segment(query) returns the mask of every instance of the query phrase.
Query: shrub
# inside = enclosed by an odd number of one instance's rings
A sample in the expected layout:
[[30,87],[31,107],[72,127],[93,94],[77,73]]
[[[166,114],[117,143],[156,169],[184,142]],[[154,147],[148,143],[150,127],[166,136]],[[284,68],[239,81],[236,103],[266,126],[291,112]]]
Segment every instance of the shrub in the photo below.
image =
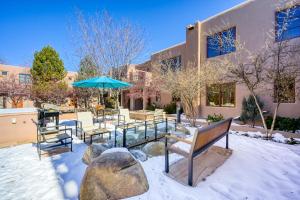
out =
[[171,102],[171,103],[164,106],[164,111],[168,114],[175,114],[176,112],[176,102]]
[[224,119],[223,115],[221,114],[218,115],[214,113],[213,115],[208,115],[207,120],[210,122],[216,122],[220,121]]
[[[297,119],[293,118],[282,117],[278,116],[275,123],[274,130],[288,131],[295,132],[297,131],[295,130],[300,130],[300,118]],[[267,116],[266,122],[268,129],[270,129],[272,124],[273,119],[270,115],[268,118]]]
[[104,103],[106,108],[115,108],[115,106],[116,100],[112,97],[108,97],[104,99]]
[[[255,100],[253,96],[251,94],[247,99],[245,98],[243,99],[242,106],[242,112],[240,117],[241,121],[243,121],[245,124],[248,120],[249,121],[252,123],[252,127],[256,126],[255,125],[255,121],[258,119],[260,119],[260,116],[259,111],[255,102]],[[256,96],[258,103],[261,108],[263,108],[263,102],[258,98],[260,97]]]

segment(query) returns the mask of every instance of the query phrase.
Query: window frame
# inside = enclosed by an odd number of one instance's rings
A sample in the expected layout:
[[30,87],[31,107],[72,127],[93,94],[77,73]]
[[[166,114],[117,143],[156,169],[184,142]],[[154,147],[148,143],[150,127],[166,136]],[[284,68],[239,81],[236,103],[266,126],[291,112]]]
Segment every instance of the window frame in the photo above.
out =
[[[236,82],[229,82],[227,83],[220,83],[212,84],[211,86],[206,86],[206,105],[207,107],[211,107],[228,108],[235,108],[236,106],[237,101],[236,100],[236,93],[237,95],[236,88]],[[224,89],[223,89],[225,85],[229,85],[232,84],[234,88],[233,92],[234,94],[234,101],[233,106],[228,106],[222,105],[223,100],[224,96]],[[210,105],[208,97],[209,87],[213,86],[212,85],[219,85],[219,92],[218,90],[219,96],[219,100],[220,104],[218,105]]]
[[[293,86],[293,101],[288,101],[280,102],[280,104],[295,104],[296,102],[296,82],[295,78],[290,78],[294,80],[292,80]],[[278,101],[276,93],[277,90],[274,89],[277,87],[275,81],[273,84],[273,103],[278,103]]]
[[217,55],[209,56],[209,41],[208,43],[209,38],[213,38],[213,36],[218,35],[219,35],[218,37],[222,38],[222,36],[223,36],[225,32],[229,32],[231,29],[234,30],[234,41],[236,41],[237,30],[236,26],[232,26],[232,27],[225,29],[221,31],[207,36],[206,39],[206,57],[207,59],[216,57],[228,54],[235,52],[236,52],[236,46],[234,42],[234,50],[230,51],[231,52],[224,51],[222,46],[223,46],[224,43],[222,39],[218,45],[220,45],[220,49],[218,54]]
[[[19,84],[30,84],[31,82],[31,78],[30,74],[23,73],[19,73],[18,77],[19,79]],[[24,82],[20,81],[22,80],[21,77],[22,76],[26,77],[25,78]]]
[[[294,39],[300,37],[300,33],[299,32],[299,36],[294,36],[286,38],[283,38],[283,35],[281,39],[277,37],[279,36],[278,35],[277,33],[279,28],[278,21],[278,15],[279,13],[283,13],[285,11],[289,9],[291,9],[295,7],[296,9],[298,8],[300,13],[300,4],[295,4],[295,5],[279,10],[278,9],[275,13],[275,30],[274,28],[275,32],[275,42],[281,42]],[[299,21],[300,19],[300,14],[299,16]],[[300,30],[300,25],[299,28]]]
[[[180,55],[176,55],[178,56],[175,56],[165,59],[161,61],[161,71],[162,73],[166,73],[169,69],[169,67],[171,67],[172,71],[175,72],[179,70],[181,70],[182,66],[182,56]],[[179,62],[178,68],[176,65],[175,67],[169,66],[168,66],[164,63],[171,60],[173,60]]]
[[[8,76],[8,73],[10,72],[3,70],[1,70],[1,76]],[[5,73],[7,74],[2,74]]]

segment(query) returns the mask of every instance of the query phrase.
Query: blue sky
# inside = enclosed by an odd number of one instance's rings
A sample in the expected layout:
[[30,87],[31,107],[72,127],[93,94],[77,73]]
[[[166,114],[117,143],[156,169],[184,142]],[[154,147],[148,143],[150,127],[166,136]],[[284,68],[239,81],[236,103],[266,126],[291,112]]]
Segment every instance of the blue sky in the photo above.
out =
[[0,58],[4,60],[7,64],[18,65],[25,65],[30,66],[32,62],[34,52],[41,49],[44,45],[51,45],[58,51],[65,64],[66,69],[73,71],[77,71],[79,60],[74,51],[74,46],[72,40],[72,32],[67,28],[76,26],[75,12],[78,8],[85,14],[92,14],[97,11],[106,10],[115,18],[126,18],[144,28],[147,34],[147,49],[139,59],[138,62],[148,59],[151,53],[181,42],[185,41],[185,26],[198,20],[202,20],[234,6],[246,0],[37,0],[33,1],[27,0],[20,1],[10,0],[0,0]]

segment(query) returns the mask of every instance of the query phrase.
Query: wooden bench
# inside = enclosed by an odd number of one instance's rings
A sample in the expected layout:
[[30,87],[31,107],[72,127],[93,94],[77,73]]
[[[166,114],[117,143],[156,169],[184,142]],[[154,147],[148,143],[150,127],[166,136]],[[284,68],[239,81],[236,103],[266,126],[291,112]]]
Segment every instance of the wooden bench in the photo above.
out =
[[[169,174],[169,151],[176,153],[188,158],[188,183],[191,187],[193,183],[193,161],[195,157],[204,152],[215,143],[226,135],[226,149],[228,149],[228,132],[231,124],[232,118],[228,119],[224,120],[212,125],[202,128],[192,137],[188,139],[181,138],[171,135],[167,135],[165,141],[165,172]],[[174,144],[170,145],[168,143],[168,139],[172,139],[178,141]]]

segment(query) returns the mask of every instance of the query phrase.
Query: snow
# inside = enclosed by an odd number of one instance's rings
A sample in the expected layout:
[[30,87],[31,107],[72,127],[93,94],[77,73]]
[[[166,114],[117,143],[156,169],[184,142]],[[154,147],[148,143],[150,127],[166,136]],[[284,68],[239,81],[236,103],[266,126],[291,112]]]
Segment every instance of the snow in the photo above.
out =
[[[276,199],[299,199],[300,193],[300,145],[290,145],[248,137],[240,136],[244,133],[230,134],[229,139],[229,147],[234,150],[232,156],[210,176],[204,181],[199,183],[196,187],[191,187],[185,186],[171,179],[164,174],[164,156],[153,157],[144,162],[141,162],[147,177],[149,184],[149,191],[141,195],[134,197],[128,199],[133,200],[160,200],[177,199],[181,200],[194,199]],[[80,184],[86,168],[81,159],[87,146],[75,137],[74,141],[73,152],[68,152],[50,157],[43,157],[40,161],[36,151],[36,147],[32,144],[28,144],[7,148],[0,149],[0,192],[1,200],[16,199],[36,199],[40,200],[49,199],[78,199]],[[106,153],[127,151],[126,149],[120,148],[115,148],[106,151]],[[174,162],[182,157],[175,154],[170,154],[170,162]],[[225,137],[216,144],[223,147],[225,146]],[[251,135],[255,136],[259,135],[259,132],[253,133]],[[280,138],[279,135],[275,138]]]
[[117,147],[119,148],[113,148],[105,150],[102,154],[117,153],[123,153],[121,152],[125,153],[129,153],[128,149],[127,148],[123,148]]
[[[130,200],[140,200],[153,199],[157,200],[174,199],[241,199],[298,199],[300,194],[300,155],[295,153],[288,148],[290,146],[272,142],[234,135],[230,135],[230,146],[233,150],[233,154],[228,160],[203,182],[199,183],[196,187],[192,187],[184,186],[165,176],[163,172],[164,168],[164,157],[157,157],[151,158],[147,161],[141,163],[147,176],[150,186],[149,191],[142,195],[130,198]],[[170,158],[173,161],[181,157],[173,154]],[[223,139],[216,145],[225,146],[225,140]],[[292,146],[298,148],[299,150],[299,146]]]
[[273,140],[277,142],[284,143],[288,140],[283,136],[283,135],[279,133],[275,133],[274,135],[273,133]]

